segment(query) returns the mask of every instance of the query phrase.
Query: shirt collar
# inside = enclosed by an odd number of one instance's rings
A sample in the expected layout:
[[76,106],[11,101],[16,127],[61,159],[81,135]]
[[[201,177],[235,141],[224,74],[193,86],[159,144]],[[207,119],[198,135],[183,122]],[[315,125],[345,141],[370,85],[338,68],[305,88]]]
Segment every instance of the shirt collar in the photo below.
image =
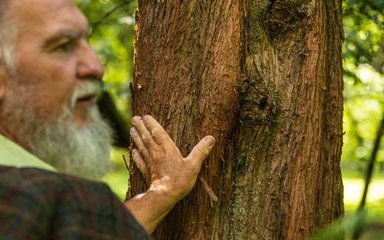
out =
[[24,149],[20,146],[5,137],[0,134],[0,165],[20,168],[29,167],[33,167],[56,172],[55,168],[47,163],[41,160]]

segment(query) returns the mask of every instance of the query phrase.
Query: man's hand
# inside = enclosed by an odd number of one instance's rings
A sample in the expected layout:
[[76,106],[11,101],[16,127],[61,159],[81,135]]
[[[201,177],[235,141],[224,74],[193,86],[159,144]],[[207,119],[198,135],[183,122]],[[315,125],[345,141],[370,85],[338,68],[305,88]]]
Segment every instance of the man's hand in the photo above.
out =
[[147,115],[142,118],[136,116],[132,118],[133,127],[131,129],[131,136],[137,148],[132,150],[132,156],[133,160],[147,181],[149,188],[147,192],[134,198],[125,203],[139,222],[151,233],[164,216],[169,212],[176,203],[190,192],[195,184],[203,162],[206,158],[214,145],[215,139],[211,136],[207,136],[200,141],[185,159],[170,137],[161,126],[153,117]]

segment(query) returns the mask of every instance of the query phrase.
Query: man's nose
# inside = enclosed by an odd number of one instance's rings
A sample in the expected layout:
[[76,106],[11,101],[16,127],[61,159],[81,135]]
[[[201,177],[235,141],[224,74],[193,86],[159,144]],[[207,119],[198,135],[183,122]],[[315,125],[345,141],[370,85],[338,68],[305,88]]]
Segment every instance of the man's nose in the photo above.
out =
[[77,68],[77,76],[79,79],[90,78],[100,79],[101,80],[104,74],[104,70],[100,60],[95,51],[91,48],[87,42],[83,42],[82,45],[82,51],[80,51],[79,56],[79,60]]

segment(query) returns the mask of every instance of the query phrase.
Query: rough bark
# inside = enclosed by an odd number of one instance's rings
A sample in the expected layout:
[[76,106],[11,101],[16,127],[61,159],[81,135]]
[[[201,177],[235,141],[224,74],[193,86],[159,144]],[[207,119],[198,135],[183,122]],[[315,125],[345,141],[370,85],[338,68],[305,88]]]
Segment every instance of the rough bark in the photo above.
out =
[[[343,214],[343,189],[339,164],[342,144],[342,87],[341,54],[342,32],[340,0],[278,0],[274,1],[252,0],[227,1],[215,0],[190,0],[148,1],[138,0],[137,25],[135,47],[134,81],[132,87],[134,115],[152,114],[160,121],[180,148],[182,153],[187,154],[200,138],[207,134],[213,134],[217,140],[217,145],[204,165],[201,174],[219,199],[216,203],[210,198],[202,183],[198,182],[192,193],[179,203],[153,234],[155,239],[304,239],[316,230],[330,223]],[[131,195],[144,191],[145,186],[136,169],[132,166]]]

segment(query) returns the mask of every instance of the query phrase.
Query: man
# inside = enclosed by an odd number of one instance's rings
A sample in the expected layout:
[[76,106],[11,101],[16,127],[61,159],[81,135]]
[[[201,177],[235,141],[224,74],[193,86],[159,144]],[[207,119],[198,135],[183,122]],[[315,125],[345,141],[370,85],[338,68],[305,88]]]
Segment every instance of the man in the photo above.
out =
[[1,0],[0,5],[0,191],[0,239],[146,239],[162,219],[176,203],[190,192],[194,185],[202,163],[209,153],[214,144],[214,138],[210,136],[205,137],[197,144],[188,157],[184,158],[168,135],[155,119],[150,116],[132,118],[131,136],[137,148],[132,151],[132,158],[149,184],[149,189],[144,193],[122,204],[118,202],[106,185],[98,182],[84,179],[99,179],[108,169],[108,159],[111,137],[111,131],[101,118],[95,104],[96,98],[100,90],[100,80],[103,74],[103,69],[98,58],[87,42],[88,25],[86,19],[71,0]]

